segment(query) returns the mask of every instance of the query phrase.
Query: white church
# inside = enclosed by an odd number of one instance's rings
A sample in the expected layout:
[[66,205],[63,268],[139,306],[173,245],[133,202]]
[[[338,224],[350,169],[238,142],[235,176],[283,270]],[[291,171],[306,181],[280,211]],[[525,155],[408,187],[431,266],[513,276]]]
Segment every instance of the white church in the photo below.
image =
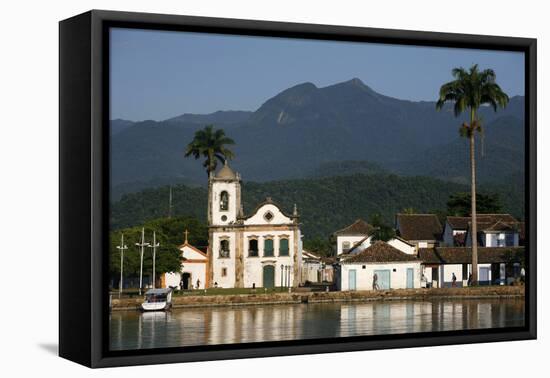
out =
[[286,214],[269,197],[250,214],[245,216],[241,200],[241,176],[232,170],[227,163],[215,174],[211,173],[209,180],[208,216],[209,236],[209,261],[206,281],[210,287],[231,288],[250,288],[296,287],[300,284],[302,252],[301,236],[298,213],[295,205],[293,214]]

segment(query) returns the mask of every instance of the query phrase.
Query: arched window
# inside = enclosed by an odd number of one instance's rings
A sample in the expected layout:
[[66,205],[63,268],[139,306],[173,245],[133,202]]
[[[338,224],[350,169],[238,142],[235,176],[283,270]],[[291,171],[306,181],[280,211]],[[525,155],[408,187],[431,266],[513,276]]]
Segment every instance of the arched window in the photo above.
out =
[[268,238],[264,240],[264,256],[269,257],[275,256],[274,255],[274,250],[273,239],[269,238]]
[[230,253],[229,240],[227,239],[223,239],[221,240],[220,241],[220,251],[219,253],[220,257],[227,258],[225,257],[230,257]]
[[289,242],[288,238],[281,238],[279,241],[279,255],[282,256],[288,256],[289,254]]
[[229,200],[229,195],[227,191],[222,191],[220,194],[220,211],[226,211],[228,210]]

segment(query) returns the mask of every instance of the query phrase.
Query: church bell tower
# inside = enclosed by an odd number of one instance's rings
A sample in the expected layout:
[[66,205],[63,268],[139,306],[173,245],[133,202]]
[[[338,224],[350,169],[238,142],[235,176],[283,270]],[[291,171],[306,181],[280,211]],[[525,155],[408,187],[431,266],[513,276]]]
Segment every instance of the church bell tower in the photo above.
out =
[[229,166],[226,159],[223,167],[215,174],[211,174],[209,180],[209,193],[208,226],[229,226],[236,222],[240,212],[241,206],[241,180],[240,175],[232,170]]

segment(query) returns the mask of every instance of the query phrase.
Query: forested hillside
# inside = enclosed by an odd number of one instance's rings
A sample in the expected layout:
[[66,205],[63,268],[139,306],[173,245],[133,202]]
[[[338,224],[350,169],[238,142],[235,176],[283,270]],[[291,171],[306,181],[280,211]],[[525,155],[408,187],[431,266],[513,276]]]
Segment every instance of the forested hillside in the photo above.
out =
[[[332,232],[349,224],[358,218],[367,219],[378,212],[386,223],[394,224],[394,214],[406,208],[411,208],[418,212],[434,212],[444,214],[447,202],[451,194],[468,191],[470,186],[424,177],[404,177],[381,173],[369,175],[359,174],[322,178],[276,181],[260,183],[250,182],[243,183],[242,192],[245,213],[249,214],[262,201],[269,196],[287,212],[291,212],[294,204],[298,206],[302,231],[306,239],[327,238]],[[142,224],[146,221],[167,216],[168,212],[169,186],[124,195],[119,202],[112,203],[111,220],[111,229],[115,229]],[[206,221],[207,197],[206,188],[177,185],[172,187],[174,216],[190,216]],[[489,186],[480,186],[479,193],[498,193],[503,206],[503,211],[509,212],[519,218],[523,218],[523,190],[518,181],[506,186],[493,185]]]

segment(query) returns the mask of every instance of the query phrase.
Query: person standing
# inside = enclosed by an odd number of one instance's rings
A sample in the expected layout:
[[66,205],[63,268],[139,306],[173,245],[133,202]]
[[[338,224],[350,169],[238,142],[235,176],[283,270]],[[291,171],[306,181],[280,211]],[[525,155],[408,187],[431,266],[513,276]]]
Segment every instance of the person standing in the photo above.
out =
[[196,284],[196,289],[200,289],[200,281],[201,280],[197,279]]
[[378,277],[376,273],[373,276],[373,290],[379,290],[378,279]]
[[457,286],[456,284],[457,278],[454,272],[452,274],[452,287],[456,287]]

